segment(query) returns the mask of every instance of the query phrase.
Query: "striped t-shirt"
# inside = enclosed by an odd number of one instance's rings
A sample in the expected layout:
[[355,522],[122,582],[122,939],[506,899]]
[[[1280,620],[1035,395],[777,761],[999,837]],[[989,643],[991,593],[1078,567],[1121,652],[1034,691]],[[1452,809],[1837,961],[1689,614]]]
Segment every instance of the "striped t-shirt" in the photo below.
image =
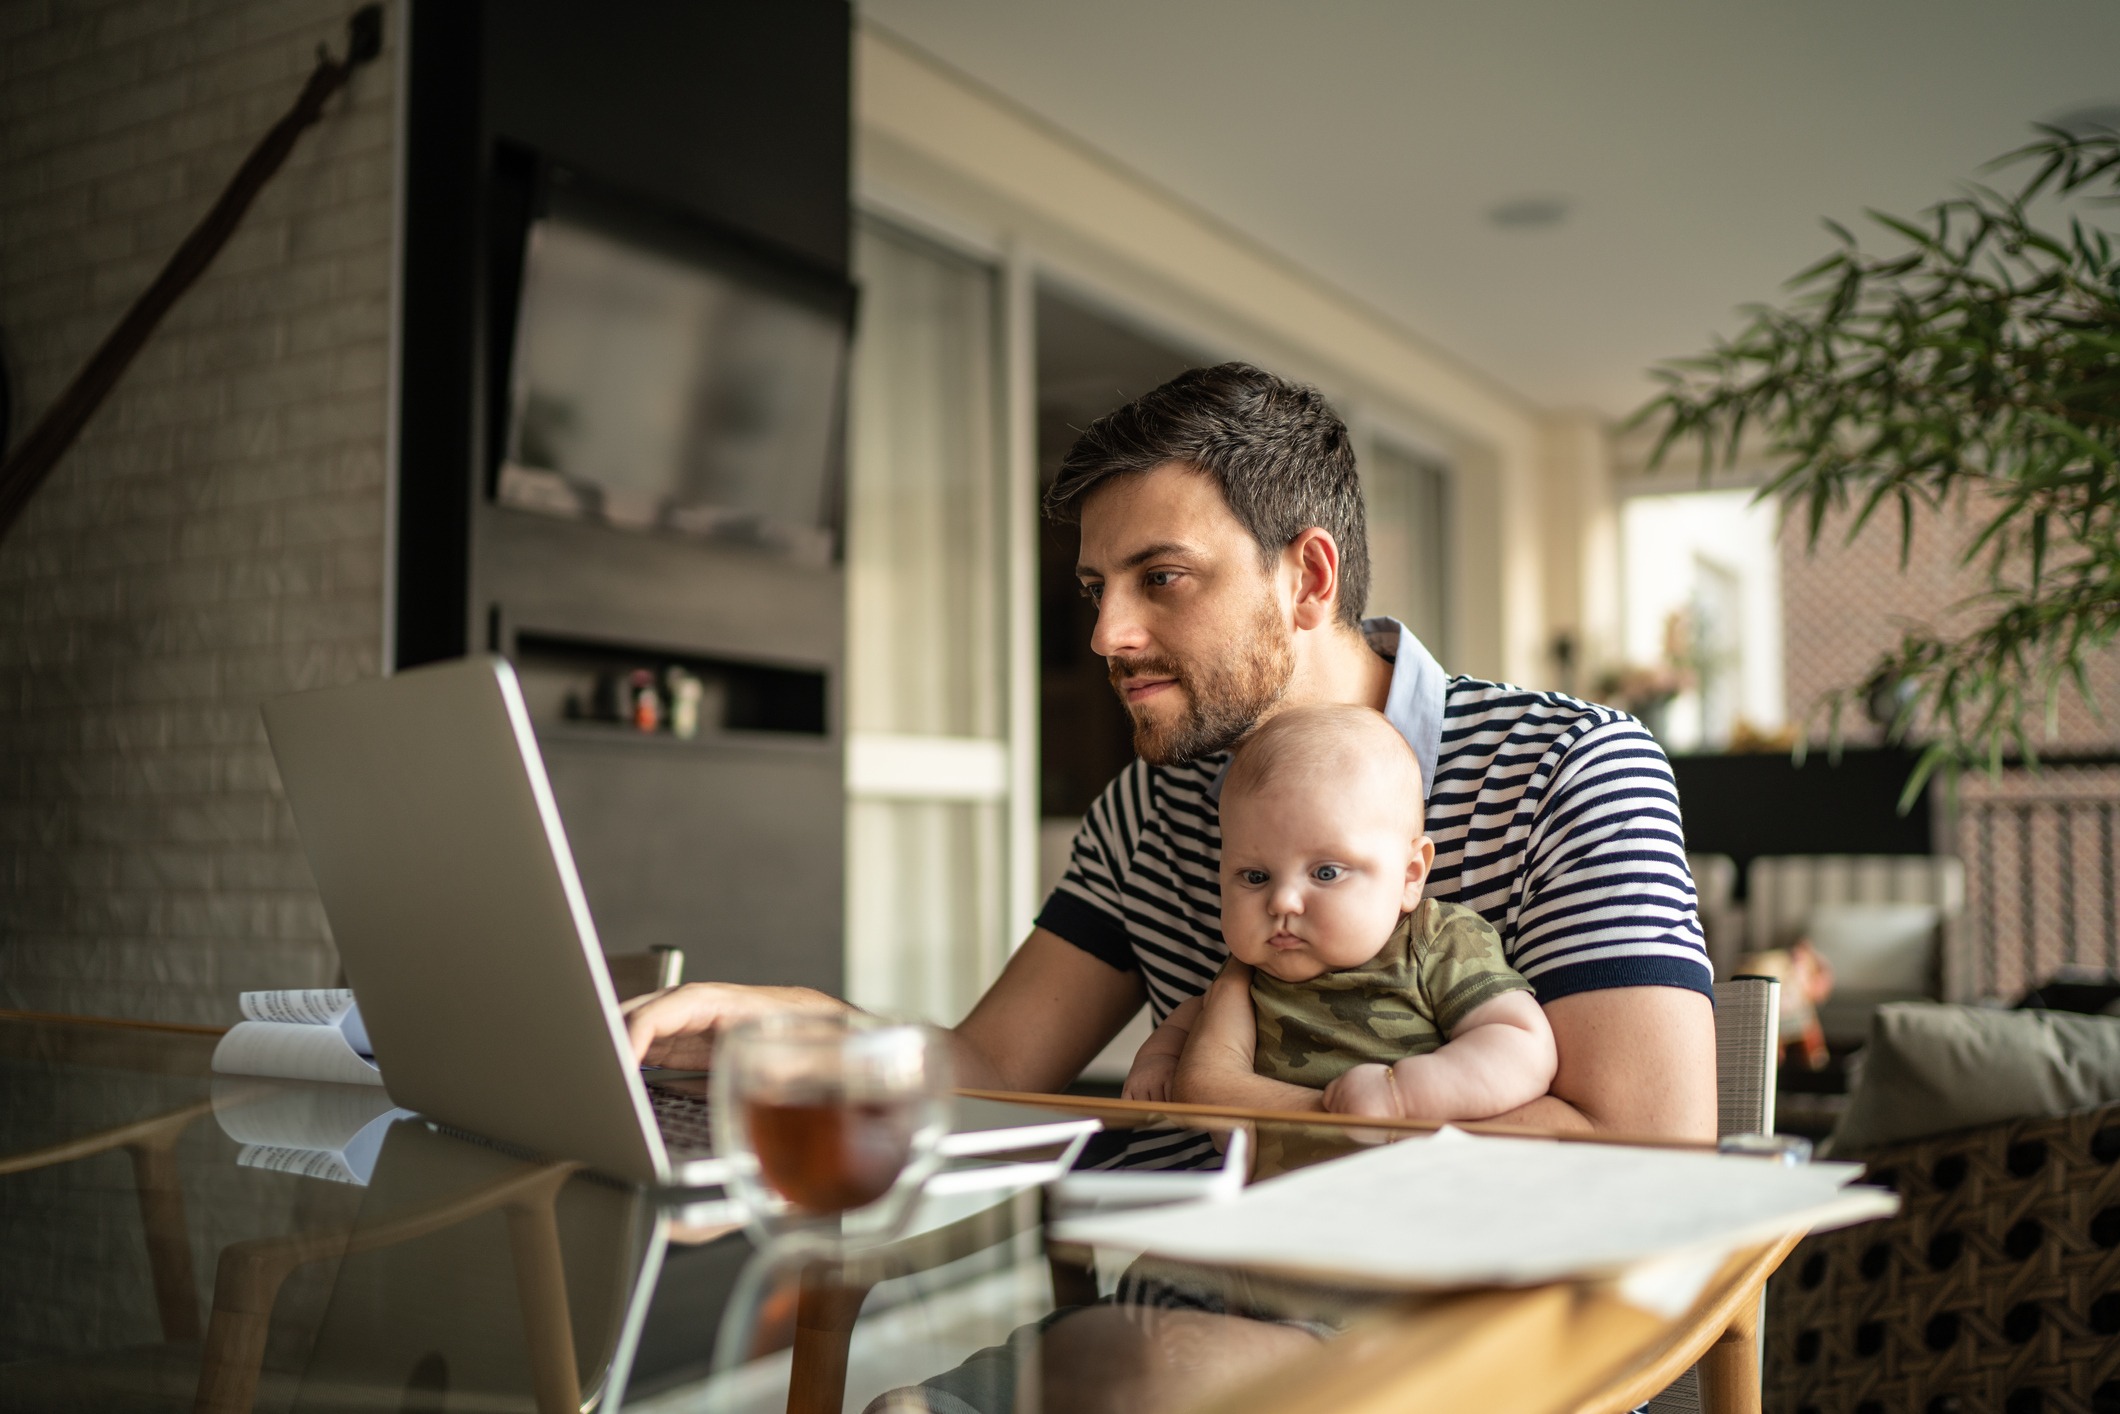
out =
[[[1686,859],[1674,776],[1661,748],[1637,720],[1617,710],[1568,697],[1443,673],[1419,641],[1392,619],[1365,621],[1372,646],[1395,662],[1385,714],[1414,748],[1427,786],[1426,829],[1437,847],[1427,895],[1475,909],[1499,932],[1510,964],[1530,981],[1541,1001],[1590,990],[1647,985],[1688,988],[1712,996],[1712,981]],[[1220,754],[1172,767],[1133,762],[1104,790],[1075,837],[1070,866],[1041,911],[1038,924],[1118,969],[1142,972],[1155,1021],[1207,987],[1227,957],[1219,922],[1219,788],[1229,757]]]

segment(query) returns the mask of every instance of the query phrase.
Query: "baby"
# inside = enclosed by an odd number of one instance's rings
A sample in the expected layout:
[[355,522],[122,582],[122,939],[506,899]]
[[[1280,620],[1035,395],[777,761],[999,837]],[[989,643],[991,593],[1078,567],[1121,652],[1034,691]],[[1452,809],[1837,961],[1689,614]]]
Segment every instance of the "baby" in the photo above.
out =
[[[1502,1114],[1545,1094],[1557,1067],[1553,1036],[1527,981],[1507,964],[1496,931],[1472,909],[1422,897],[1435,846],[1423,830],[1423,784],[1413,751],[1382,715],[1362,706],[1318,705],[1292,708],[1275,715],[1239,748],[1225,779],[1220,800],[1222,929],[1230,956],[1253,969],[1250,991],[1257,1027],[1255,1071],[1261,1075],[1321,1090],[1327,1112],[1436,1121],[1476,1119]],[[1177,1008],[1140,1049],[1124,1086],[1127,1098],[1168,1100],[1181,1051],[1204,1002],[1196,997]]]

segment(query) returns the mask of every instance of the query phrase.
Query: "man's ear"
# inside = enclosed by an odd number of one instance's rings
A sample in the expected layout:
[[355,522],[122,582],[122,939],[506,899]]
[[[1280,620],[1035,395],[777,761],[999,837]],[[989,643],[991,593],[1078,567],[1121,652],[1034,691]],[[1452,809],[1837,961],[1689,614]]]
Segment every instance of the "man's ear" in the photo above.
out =
[[1413,855],[1409,862],[1402,897],[1401,911],[1410,911],[1419,903],[1423,895],[1427,878],[1432,869],[1435,847],[1432,838],[1424,833],[1416,839]]
[[1331,625],[1336,620],[1339,585],[1339,550],[1331,534],[1320,527],[1310,527],[1295,537],[1283,551],[1283,564],[1291,572],[1294,591],[1292,609],[1295,628],[1312,629]]

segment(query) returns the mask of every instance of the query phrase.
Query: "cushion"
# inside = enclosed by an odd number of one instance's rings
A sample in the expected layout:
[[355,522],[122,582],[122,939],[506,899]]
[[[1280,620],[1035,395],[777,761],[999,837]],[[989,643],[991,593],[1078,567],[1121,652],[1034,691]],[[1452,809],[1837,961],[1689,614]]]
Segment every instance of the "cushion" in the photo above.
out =
[[2038,1011],[2003,1011],[1927,1002],[1883,1004],[1873,1017],[1855,1090],[1828,1144],[1834,1157],[1856,1157],[1881,1145],[2022,1117],[2056,1114],[2120,1100],[2120,1018]]
[[1932,995],[1940,912],[1934,904],[1898,902],[1828,903],[1814,907],[1809,917],[1809,938],[1814,948],[1833,966],[1836,991],[1846,994],[1895,994],[1902,997]]

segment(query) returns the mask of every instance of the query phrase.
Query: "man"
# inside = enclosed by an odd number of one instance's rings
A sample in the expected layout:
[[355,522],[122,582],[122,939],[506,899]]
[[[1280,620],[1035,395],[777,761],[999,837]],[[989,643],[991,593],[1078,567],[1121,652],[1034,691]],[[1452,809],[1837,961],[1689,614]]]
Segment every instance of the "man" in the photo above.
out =
[[[1369,571],[1361,494],[1347,430],[1320,395],[1241,363],[1191,371],[1094,423],[1067,456],[1046,508],[1082,530],[1078,577],[1099,611],[1093,642],[1133,720],[1138,759],[1107,788],[1077,835],[1071,865],[1026,942],[953,1036],[959,1084],[1042,1092],[1066,1086],[1147,999],[1154,1017],[1215,985],[1176,1080],[1179,1098],[1316,1110],[1318,1093],[1252,1074],[1253,1035],[1240,967],[1227,970],[1219,931],[1217,790],[1229,749],[1272,712],[1300,702],[1354,702],[1381,709],[1414,749],[1428,793],[1428,829],[1437,847],[1430,892],[1477,909],[1499,930],[1512,965],[1533,982],[1557,1041],[1560,1064],[1549,1094],[1500,1119],[1543,1128],[1713,1139],[1716,1119],[1712,992],[1669,766],[1653,739],[1631,717],[1566,697],[1446,675],[1416,639],[1391,620],[1362,621]],[[716,1024],[764,1010],[844,1006],[811,990],[702,984],[636,1002],[628,1025],[638,1055],[670,1065],[704,1066]]]

